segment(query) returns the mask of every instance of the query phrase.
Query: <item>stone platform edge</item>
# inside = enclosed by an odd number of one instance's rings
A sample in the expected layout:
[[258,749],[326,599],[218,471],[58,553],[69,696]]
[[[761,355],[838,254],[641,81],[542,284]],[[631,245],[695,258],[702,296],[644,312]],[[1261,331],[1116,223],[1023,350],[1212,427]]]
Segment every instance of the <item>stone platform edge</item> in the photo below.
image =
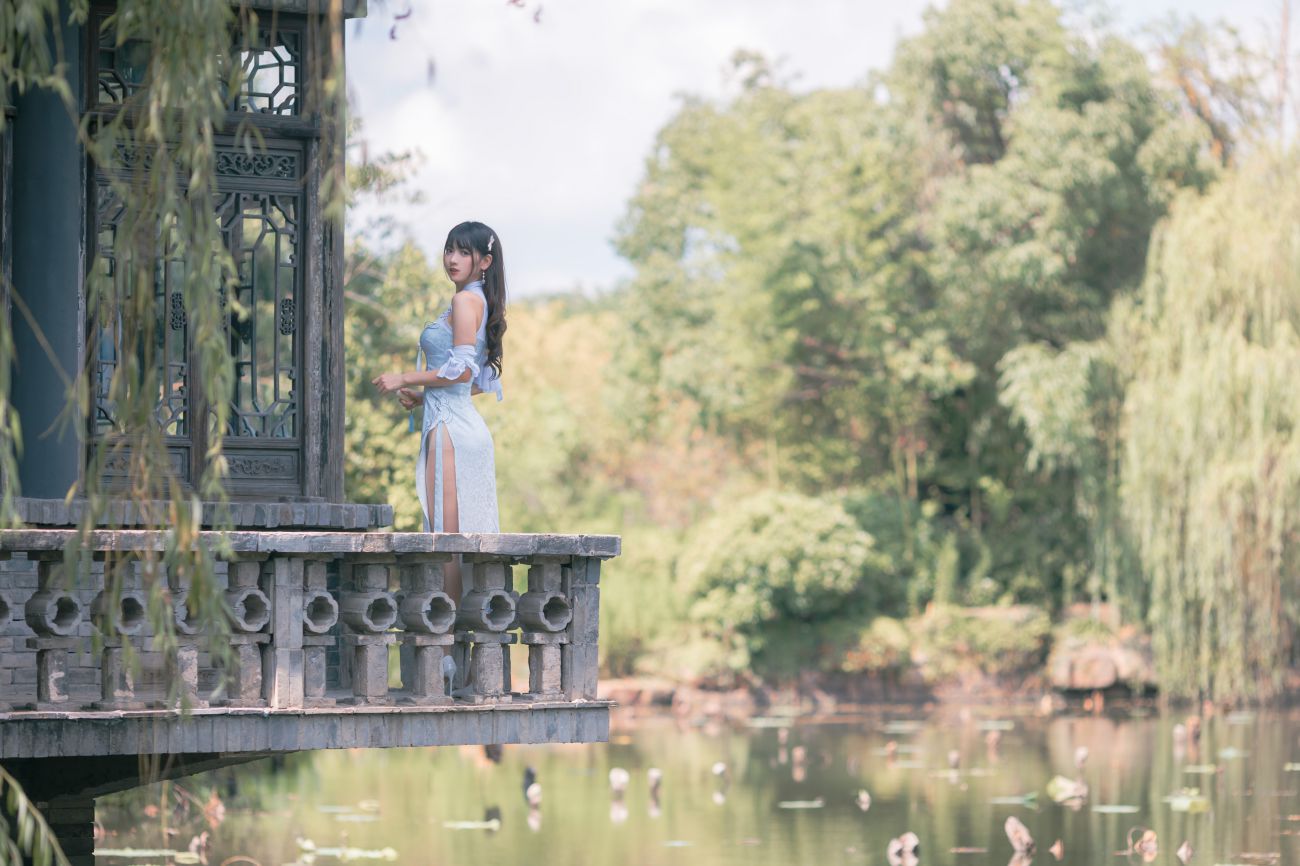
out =
[[[439,555],[466,554],[503,559],[542,557],[585,557],[605,560],[621,554],[621,537],[608,535],[432,533],[297,531],[237,531],[200,531],[197,542],[211,549],[227,549],[234,557],[277,554],[339,556],[361,558],[421,554]],[[0,558],[11,553],[42,553],[60,551],[73,541],[77,531],[69,529],[34,528],[0,530]],[[167,530],[94,530],[86,540],[86,550],[102,552],[162,551],[170,541]]]
[[222,753],[269,753],[338,748],[386,748],[467,745],[607,742],[611,701],[598,701],[538,702],[477,706],[308,708],[287,710],[243,709],[195,709],[184,715],[175,711],[126,711],[71,713],[12,713],[0,715],[0,759],[114,755]]

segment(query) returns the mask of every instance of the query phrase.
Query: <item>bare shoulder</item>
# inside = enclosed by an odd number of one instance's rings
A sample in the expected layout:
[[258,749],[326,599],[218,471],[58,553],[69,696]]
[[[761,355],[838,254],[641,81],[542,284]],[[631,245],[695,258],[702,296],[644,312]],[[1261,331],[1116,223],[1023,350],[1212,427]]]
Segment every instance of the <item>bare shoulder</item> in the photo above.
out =
[[463,311],[472,313],[477,316],[482,313],[485,305],[483,300],[476,293],[469,291],[458,291],[453,295],[452,302],[452,306],[453,314],[457,312]]
[[451,297],[451,321],[458,333],[462,325],[470,330],[464,333],[469,334],[478,329],[478,324],[484,316],[484,303],[480,297],[470,291],[459,291]]

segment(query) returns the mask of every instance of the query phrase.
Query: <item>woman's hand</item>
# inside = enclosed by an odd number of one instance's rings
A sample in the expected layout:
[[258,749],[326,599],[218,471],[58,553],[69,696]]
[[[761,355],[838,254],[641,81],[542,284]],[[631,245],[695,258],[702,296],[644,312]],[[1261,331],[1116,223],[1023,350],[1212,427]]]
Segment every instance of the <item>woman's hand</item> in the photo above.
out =
[[410,410],[421,402],[421,396],[411,389],[403,387],[396,392],[398,401],[405,409]]
[[372,380],[372,384],[376,386],[381,394],[391,393],[397,391],[406,385],[405,378],[403,373],[385,373],[378,376]]

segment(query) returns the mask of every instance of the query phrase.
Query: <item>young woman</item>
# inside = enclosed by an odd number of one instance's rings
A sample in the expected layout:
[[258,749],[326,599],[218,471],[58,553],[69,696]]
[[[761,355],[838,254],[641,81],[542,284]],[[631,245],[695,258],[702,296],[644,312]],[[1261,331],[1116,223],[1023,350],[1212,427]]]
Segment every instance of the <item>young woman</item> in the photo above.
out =
[[[424,516],[424,532],[499,532],[493,443],[489,429],[469,400],[474,393],[492,392],[501,400],[502,339],[506,329],[505,310],[506,292],[501,244],[490,227],[478,222],[464,222],[451,229],[444,246],[443,265],[456,290],[449,306],[435,322],[427,324],[420,337],[420,349],[424,356],[423,370],[382,374],[371,381],[383,393],[394,393],[408,410],[423,400],[422,436],[416,471],[417,489]],[[446,590],[453,599],[461,598],[460,568],[453,561],[446,570]],[[422,399],[415,389],[424,388]]]

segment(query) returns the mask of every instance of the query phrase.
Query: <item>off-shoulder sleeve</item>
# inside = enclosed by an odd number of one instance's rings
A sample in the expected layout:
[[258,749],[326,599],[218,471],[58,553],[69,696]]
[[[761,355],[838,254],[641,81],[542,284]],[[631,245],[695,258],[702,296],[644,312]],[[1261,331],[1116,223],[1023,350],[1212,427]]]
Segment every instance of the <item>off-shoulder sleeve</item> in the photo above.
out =
[[472,345],[453,345],[447,359],[437,372],[437,377],[455,381],[467,370],[471,370],[471,381],[475,381],[480,374],[480,368],[476,358],[476,347]]
[[489,393],[495,393],[497,401],[503,400],[503,388],[495,370],[490,366],[485,365],[478,371],[473,380],[473,384],[480,392]]

